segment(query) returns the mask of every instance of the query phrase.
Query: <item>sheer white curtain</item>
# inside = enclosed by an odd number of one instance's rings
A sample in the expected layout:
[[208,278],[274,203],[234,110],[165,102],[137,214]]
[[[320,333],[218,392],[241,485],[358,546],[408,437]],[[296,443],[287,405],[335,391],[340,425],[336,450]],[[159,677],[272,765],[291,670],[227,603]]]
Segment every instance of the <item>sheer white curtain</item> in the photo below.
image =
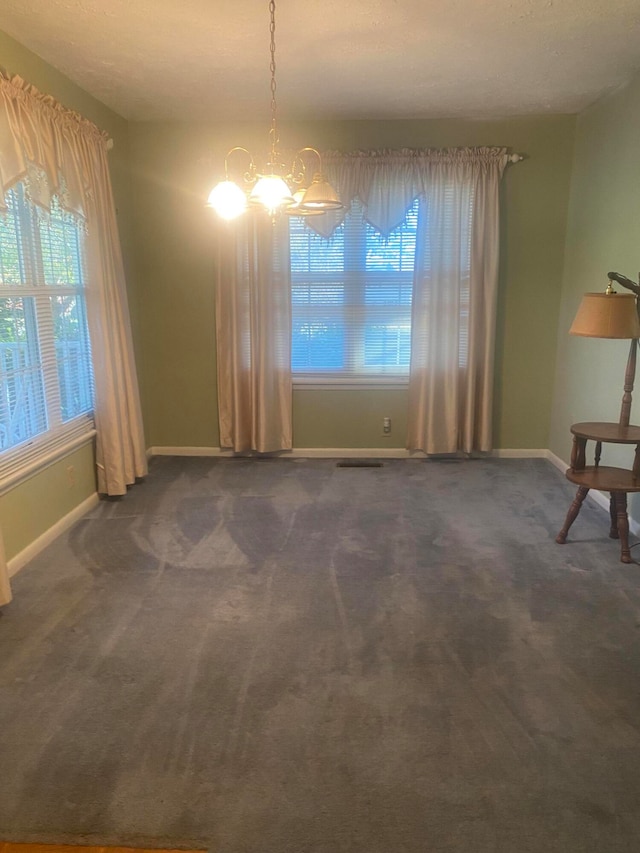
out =
[[[412,305],[412,333],[407,448],[431,454],[490,450],[492,438],[492,392],[499,239],[499,183],[509,157],[505,148],[471,148],[463,149],[380,151],[325,155],[326,173],[347,207],[356,196],[362,201],[368,223],[385,235],[402,222],[413,201],[420,197],[420,206]],[[308,226],[324,236],[330,236],[346,214],[340,211],[307,219]]]
[[[128,485],[148,472],[122,261],[107,161],[107,138],[91,122],[65,108],[54,99],[39,92],[20,78],[0,74],[0,207],[8,189],[18,181],[25,181],[30,200],[44,209],[49,209],[52,196],[57,196],[62,207],[83,219],[87,230],[87,310],[94,368],[97,477],[99,492],[111,495],[125,494]],[[6,572],[0,567],[0,578],[6,577]]]
[[216,336],[220,446],[239,452],[247,451],[266,452],[292,449],[292,387],[290,362],[291,340],[290,274],[288,227],[285,217],[275,224],[263,213],[230,223],[218,223],[218,273],[216,291]]
[[508,158],[504,149],[480,149],[471,151],[444,152],[429,163],[425,175],[425,208],[422,212],[412,300],[412,335],[407,447],[430,454],[487,451],[492,448],[492,399],[499,248],[499,183]]

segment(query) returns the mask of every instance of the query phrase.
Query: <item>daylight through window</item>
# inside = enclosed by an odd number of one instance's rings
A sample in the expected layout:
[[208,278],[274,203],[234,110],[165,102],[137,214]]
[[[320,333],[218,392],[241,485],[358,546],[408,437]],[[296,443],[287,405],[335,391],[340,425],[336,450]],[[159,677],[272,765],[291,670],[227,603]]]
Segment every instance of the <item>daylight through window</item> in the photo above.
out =
[[27,201],[23,185],[19,184],[5,194],[7,212],[0,215],[0,475],[4,473],[1,459],[7,455],[45,448],[92,429],[93,387],[85,306],[84,232],[81,224],[54,200],[50,211],[40,211]]
[[290,227],[292,308],[292,370],[294,377],[308,376],[346,379],[407,377],[409,368],[411,333],[411,306],[419,206],[417,199],[408,212],[404,221],[385,238],[365,221],[361,204],[355,200],[345,219],[328,240],[307,229],[302,218],[291,217]]

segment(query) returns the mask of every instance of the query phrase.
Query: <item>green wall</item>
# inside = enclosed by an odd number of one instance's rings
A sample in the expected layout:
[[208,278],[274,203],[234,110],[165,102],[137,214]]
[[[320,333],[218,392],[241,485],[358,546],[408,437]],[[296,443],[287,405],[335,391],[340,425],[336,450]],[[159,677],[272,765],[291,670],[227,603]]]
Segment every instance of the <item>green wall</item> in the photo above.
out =
[[[552,451],[565,461],[569,459],[571,446],[569,428],[572,423],[582,421],[618,421],[626,362],[629,346],[628,342],[571,337],[567,334],[583,292],[605,290],[608,270],[618,271],[637,281],[640,267],[640,75],[629,86],[595,105],[580,115],[577,124],[575,153],[567,231],[566,252],[558,330],[558,354],[549,446]],[[630,465],[629,450],[608,445],[603,448],[603,464]],[[637,382],[636,400],[631,415],[632,423],[639,423],[640,388]]]
[[17,554],[69,513],[96,491],[94,467],[94,448],[92,441],[58,460],[35,476],[29,478],[16,486],[0,498],[0,517],[4,540],[6,555],[9,559]]
[[[0,525],[3,531],[7,559],[13,557],[95,491],[95,473],[92,443],[89,443],[0,497]],[[108,133],[114,141],[114,147],[109,156],[121,238],[131,297],[133,292],[131,229],[130,217],[129,154],[128,124],[125,120],[99,102],[41,59],[0,30],[0,65],[11,74],[17,74],[44,93],[52,95],[64,105],[82,114]],[[66,469],[72,464],[74,470],[74,484],[70,487]],[[130,302],[135,309],[135,299],[130,298]]]
[[[208,191],[220,174],[226,150],[240,144],[260,154],[266,146],[266,126],[246,123],[222,129],[214,125],[132,123],[130,130],[132,162],[133,222],[139,304],[146,306],[140,316],[139,341],[148,445],[153,446],[218,446],[216,413],[214,314],[213,294],[215,247],[209,212],[202,207]],[[547,448],[555,359],[556,333],[575,120],[574,116],[549,116],[489,122],[445,121],[351,121],[281,125],[282,146],[294,150],[309,143],[322,149],[343,149],[504,145],[527,156],[526,160],[507,169],[503,183],[503,218],[496,375],[495,446],[501,448]],[[299,389],[294,392],[294,446],[299,447],[405,447],[406,391],[371,390],[363,391]],[[383,437],[380,423],[384,415],[392,417],[392,435]]]

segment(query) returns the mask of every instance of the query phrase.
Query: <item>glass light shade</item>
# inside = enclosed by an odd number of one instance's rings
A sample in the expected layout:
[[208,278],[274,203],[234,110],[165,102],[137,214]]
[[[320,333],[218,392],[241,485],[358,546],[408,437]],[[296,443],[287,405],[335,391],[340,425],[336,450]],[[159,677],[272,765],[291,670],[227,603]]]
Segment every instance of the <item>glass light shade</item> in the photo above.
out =
[[299,205],[301,209],[314,210],[334,210],[341,209],[343,206],[335,189],[331,186],[323,175],[317,173],[314,177],[312,183],[306,191],[302,200]]
[[213,188],[208,197],[207,206],[214,208],[217,214],[223,218],[229,220],[236,218],[245,211],[247,203],[245,193],[233,182],[228,179],[219,183]]
[[325,211],[322,209],[306,209],[300,206],[307,190],[302,188],[293,193],[294,203],[285,209],[285,213],[292,216],[312,216],[323,215]]
[[254,187],[250,195],[249,200],[250,204],[258,204],[264,206],[270,213],[274,213],[281,207],[290,205],[294,203],[294,199],[287,184],[282,177],[275,175],[267,175],[259,178]]
[[569,334],[590,337],[617,339],[627,339],[640,338],[640,324],[636,304],[636,298],[634,294],[600,293],[586,293],[583,298],[569,332]]

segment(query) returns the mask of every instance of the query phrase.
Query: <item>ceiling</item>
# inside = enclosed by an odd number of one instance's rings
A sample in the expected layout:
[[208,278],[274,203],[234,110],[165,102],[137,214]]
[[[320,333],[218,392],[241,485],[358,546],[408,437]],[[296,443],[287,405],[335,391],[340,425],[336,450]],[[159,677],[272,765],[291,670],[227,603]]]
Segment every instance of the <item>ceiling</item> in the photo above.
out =
[[[278,115],[284,119],[375,118],[389,119],[442,117],[487,118],[538,113],[576,112],[627,81],[640,67],[640,0],[349,0],[279,0],[276,12]],[[269,109],[269,13],[267,0],[0,0],[0,27],[118,113],[131,120],[217,120],[266,117]]]

